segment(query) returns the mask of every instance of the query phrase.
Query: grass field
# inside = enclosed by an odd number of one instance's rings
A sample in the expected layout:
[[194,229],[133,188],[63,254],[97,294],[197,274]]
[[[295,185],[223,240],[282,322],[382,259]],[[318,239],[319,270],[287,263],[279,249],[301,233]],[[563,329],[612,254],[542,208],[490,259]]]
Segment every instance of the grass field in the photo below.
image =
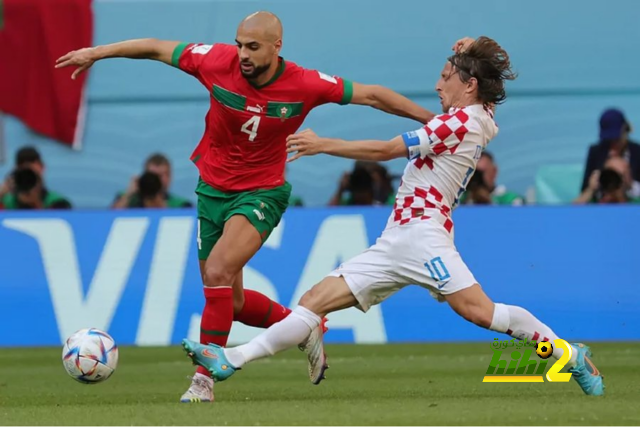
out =
[[481,382],[492,354],[489,343],[477,344],[452,344],[361,346],[328,346],[330,366],[328,380],[316,387],[307,382],[305,357],[296,350],[247,366],[228,381],[216,385],[216,403],[189,405],[176,402],[189,384],[187,377],[194,370],[180,348],[120,348],[120,365],[114,376],[104,383],[96,385],[83,385],[66,376],[60,360],[60,349],[0,349],[0,424],[5,425],[290,425],[421,425],[439,424],[556,425],[640,425],[640,343],[597,343],[592,346],[595,362],[606,377],[607,394],[603,399],[585,396],[574,381],[567,383],[538,383],[490,384]]

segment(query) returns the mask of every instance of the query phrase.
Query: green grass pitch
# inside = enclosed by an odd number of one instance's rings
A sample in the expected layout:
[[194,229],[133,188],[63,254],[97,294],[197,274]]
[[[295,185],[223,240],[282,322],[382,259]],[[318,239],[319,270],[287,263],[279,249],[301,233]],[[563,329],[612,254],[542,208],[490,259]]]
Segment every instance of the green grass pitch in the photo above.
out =
[[330,368],[327,380],[318,386],[311,385],[308,380],[304,355],[295,350],[249,365],[229,380],[216,385],[216,402],[212,404],[180,404],[178,399],[188,386],[193,367],[180,348],[120,348],[120,362],[116,373],[106,382],[95,385],[84,385],[76,382],[63,371],[60,348],[0,349],[0,425],[346,425],[603,425],[640,425],[640,343],[592,343],[595,363],[605,376],[606,396],[599,398],[585,396],[574,381],[567,383],[525,383],[497,384],[481,383],[492,354],[489,343],[474,344],[429,344],[372,346],[360,345],[342,345],[328,346]]

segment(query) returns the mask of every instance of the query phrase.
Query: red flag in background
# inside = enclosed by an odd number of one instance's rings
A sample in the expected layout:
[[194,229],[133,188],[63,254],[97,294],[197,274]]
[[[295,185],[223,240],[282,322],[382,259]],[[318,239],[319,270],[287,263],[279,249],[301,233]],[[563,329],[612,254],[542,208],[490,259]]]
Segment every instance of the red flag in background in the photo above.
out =
[[72,69],[55,69],[55,60],[67,52],[92,45],[93,29],[93,17],[90,0],[0,0],[2,12],[0,20],[0,111],[16,116],[36,132],[55,139],[75,148],[80,148],[84,125],[86,72],[75,80],[71,80]]

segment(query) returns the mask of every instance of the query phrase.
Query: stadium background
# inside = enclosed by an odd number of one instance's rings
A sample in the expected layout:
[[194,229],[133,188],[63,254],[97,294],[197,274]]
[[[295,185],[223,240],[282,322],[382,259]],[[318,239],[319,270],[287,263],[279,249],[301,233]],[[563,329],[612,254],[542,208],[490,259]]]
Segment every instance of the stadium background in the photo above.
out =
[[[525,5],[501,0],[479,4],[468,0],[452,3],[428,1],[296,1],[94,0],[95,44],[142,37],[211,42],[232,42],[239,19],[258,9],[268,9],[280,15],[285,27],[283,57],[303,65],[360,82],[384,84],[435,110],[437,104],[432,88],[453,42],[463,36],[489,35],[500,41],[510,53],[521,78],[509,87],[510,100],[497,111],[501,134],[489,145],[500,166],[500,182],[523,194],[538,186],[538,204],[570,200],[577,192],[588,145],[597,141],[598,115],[610,105],[623,109],[632,123],[640,119],[640,84],[636,78],[638,38],[637,18],[640,4],[626,2],[623,9],[597,0]],[[1,329],[0,346],[57,345],[74,330],[89,325],[111,331],[120,344],[167,345],[193,333],[203,303],[196,264],[193,214],[191,210],[114,212],[105,210],[150,152],[163,151],[171,157],[174,170],[173,192],[192,198],[197,171],[187,159],[202,133],[209,98],[196,80],[162,64],[140,61],[113,60],[101,62],[91,70],[88,88],[88,119],[81,149],[76,151],[32,133],[15,118],[4,117],[8,160],[21,145],[34,144],[40,149],[47,164],[47,183],[74,201],[75,212],[0,213],[0,322],[13,327]],[[454,213],[457,246],[479,280],[495,300],[524,305],[555,326],[559,335],[592,340],[640,340],[637,276],[638,207],[610,207],[530,206],[523,208],[461,208]],[[270,241],[245,271],[245,283],[288,305],[338,263],[371,244],[384,225],[389,208],[322,208],[336,187],[340,175],[352,162],[318,156],[291,164],[288,178],[310,208],[291,209]],[[329,342],[373,342],[490,340],[494,335],[464,323],[418,288],[404,291],[365,316],[354,310],[332,316]],[[325,106],[312,113],[305,125],[323,134],[348,138],[389,138],[417,124],[362,107]],[[231,341],[244,341],[255,332],[236,325]],[[405,162],[391,162],[392,171],[399,174]],[[11,160],[0,166],[2,177],[11,170]],[[545,185],[546,180],[556,180],[560,186]]]

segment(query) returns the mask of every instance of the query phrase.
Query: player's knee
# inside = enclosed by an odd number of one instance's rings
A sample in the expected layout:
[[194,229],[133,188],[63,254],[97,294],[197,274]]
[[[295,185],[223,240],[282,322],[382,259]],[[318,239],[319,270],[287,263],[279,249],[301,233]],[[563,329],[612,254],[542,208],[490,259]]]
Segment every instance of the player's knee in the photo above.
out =
[[231,286],[234,278],[235,274],[222,266],[209,266],[205,268],[204,275],[204,287],[214,287]]
[[301,298],[298,304],[304,307],[313,311],[312,308],[316,302],[318,293],[315,286],[314,287],[307,291]]
[[326,302],[322,295],[322,289],[319,283],[305,293],[300,299],[299,304],[300,305],[317,314],[322,316],[326,315],[325,308]]

